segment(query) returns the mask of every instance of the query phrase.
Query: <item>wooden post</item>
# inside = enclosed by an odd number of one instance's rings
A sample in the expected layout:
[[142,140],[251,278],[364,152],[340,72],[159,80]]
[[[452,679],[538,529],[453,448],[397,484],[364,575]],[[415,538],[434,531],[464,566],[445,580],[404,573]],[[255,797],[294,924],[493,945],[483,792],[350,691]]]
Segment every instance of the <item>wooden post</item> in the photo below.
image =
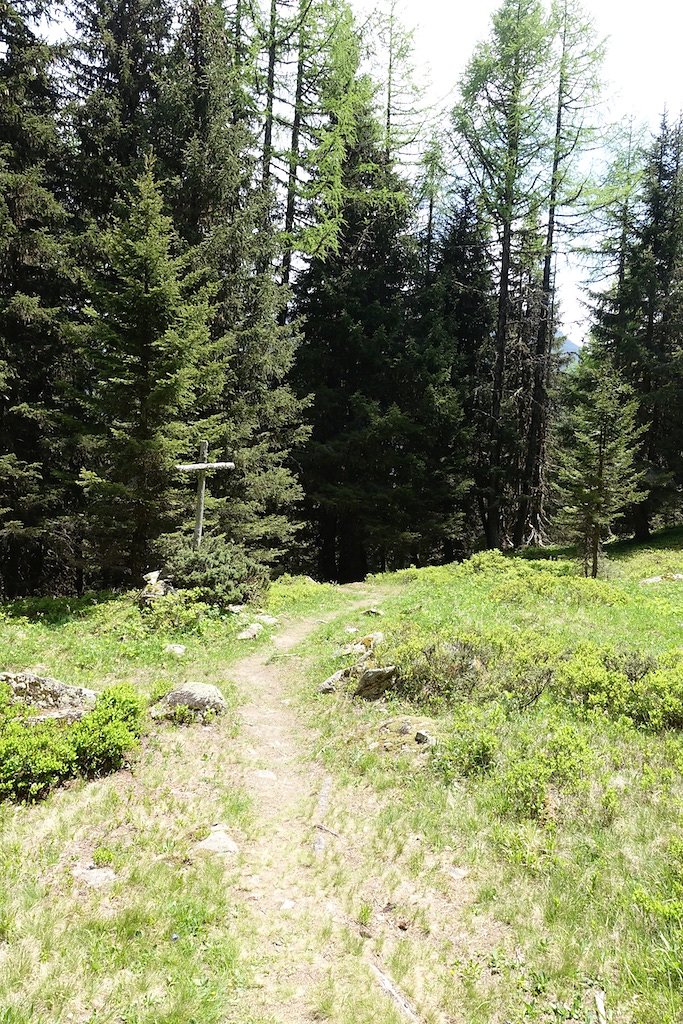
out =
[[[196,508],[196,517],[193,541],[193,546],[195,550],[200,548],[202,539],[206,484],[206,470],[200,471],[198,473]],[[198,461],[200,464],[208,462],[208,440],[201,440],[199,448],[199,456]]]
[[193,547],[196,551],[201,545],[203,530],[203,523],[206,487],[206,476],[209,471],[219,469],[234,470],[236,465],[232,462],[208,462],[208,442],[204,440],[199,443],[199,463],[177,465],[177,469],[182,472],[198,472],[196,507],[196,517],[193,541]]

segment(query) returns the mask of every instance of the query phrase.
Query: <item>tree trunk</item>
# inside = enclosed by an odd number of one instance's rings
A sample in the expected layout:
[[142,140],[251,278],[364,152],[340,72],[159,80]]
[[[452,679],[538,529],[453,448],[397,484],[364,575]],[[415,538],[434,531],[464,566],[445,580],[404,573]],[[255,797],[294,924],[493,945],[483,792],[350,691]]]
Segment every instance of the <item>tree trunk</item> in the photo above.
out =
[[302,11],[300,18],[298,62],[290,149],[287,198],[285,218],[285,245],[282,268],[282,279],[284,284],[290,284],[293,247],[293,231],[295,222],[298,174],[300,159],[299,147],[302,113],[304,78],[305,48],[305,35],[304,16]]
[[271,0],[268,41],[268,60],[266,94],[266,106],[264,122],[264,138],[262,176],[262,183],[264,191],[269,188],[271,175],[271,165],[273,153],[272,141],[274,112],[275,74],[277,51],[276,33],[277,29],[277,0]]
[[512,227],[510,219],[506,218],[503,227],[497,325],[491,410],[492,433],[491,440],[492,461],[484,527],[488,548],[501,548],[502,459],[502,446],[501,417],[505,372],[508,312],[508,296],[511,259]]

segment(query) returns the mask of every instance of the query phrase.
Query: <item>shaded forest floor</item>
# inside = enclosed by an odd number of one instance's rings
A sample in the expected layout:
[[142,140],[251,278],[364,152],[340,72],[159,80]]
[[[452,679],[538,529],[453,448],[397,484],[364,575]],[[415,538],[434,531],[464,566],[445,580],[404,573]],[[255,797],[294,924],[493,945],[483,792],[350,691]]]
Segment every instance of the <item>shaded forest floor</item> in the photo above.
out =
[[[178,1024],[420,1021],[477,1024],[567,1021],[583,1024],[673,1024],[683,1019],[683,850],[680,839],[683,697],[683,580],[683,537],[671,532],[647,547],[616,547],[601,582],[584,581],[558,551],[548,560],[477,558],[466,566],[405,571],[344,589],[286,580],[274,587],[268,610],[280,618],[255,641],[237,642],[238,623],[218,617],[150,631],[128,598],[15,605],[0,616],[1,669],[30,669],[97,686],[130,679],[151,695],[186,677],[218,684],[229,702],[229,714],[206,725],[153,725],[129,769],[96,781],[73,783],[32,808],[0,805],[0,1019],[3,1024]],[[319,694],[320,681],[356,658],[339,652],[355,636],[380,629],[386,635],[373,656],[374,664],[397,664],[401,691],[379,702],[358,701],[343,684],[334,694]],[[206,853],[197,844],[217,833],[233,840],[222,853]],[[165,650],[174,640],[187,647],[180,659]],[[434,746],[414,741],[418,729],[437,740]]]

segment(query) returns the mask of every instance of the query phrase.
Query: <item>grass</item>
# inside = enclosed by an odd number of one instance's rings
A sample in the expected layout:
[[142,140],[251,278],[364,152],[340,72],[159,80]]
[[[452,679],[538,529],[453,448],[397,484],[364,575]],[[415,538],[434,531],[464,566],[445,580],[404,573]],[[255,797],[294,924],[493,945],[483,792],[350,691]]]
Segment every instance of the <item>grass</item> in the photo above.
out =
[[[393,977],[429,1012],[453,1012],[471,1024],[538,1021],[596,1022],[595,991],[603,990],[610,1021],[621,1024],[678,1024],[683,1018],[683,856],[679,842],[683,784],[683,742],[679,728],[666,728],[667,719],[641,713],[655,693],[620,670],[636,662],[664,687],[669,708],[682,697],[683,583],[640,584],[647,577],[683,571],[683,531],[669,531],[647,546],[613,545],[603,580],[584,580],[568,559],[534,560],[485,556],[468,565],[405,571],[371,581],[384,594],[381,628],[387,635],[377,661],[398,663],[402,677],[396,693],[380,705],[316,695],[316,684],[345,662],[334,654],[350,626],[368,632],[368,618],[350,613],[322,627],[306,646],[312,665],[305,707],[321,734],[318,753],[351,791],[372,789],[378,802],[360,874],[371,873],[384,859],[422,886],[431,869],[436,893],[451,867],[468,874],[455,907],[461,942],[445,924],[439,897],[427,911],[428,944],[416,937],[391,952]],[[390,718],[424,726],[440,740],[433,751],[420,751],[409,736],[398,744],[385,730]],[[584,683],[596,658],[614,658],[621,668],[610,677],[610,697]],[[354,892],[356,916],[373,919],[371,886]],[[538,675],[541,658],[545,681],[537,691],[527,683]],[[456,644],[456,661],[441,662],[449,644]],[[482,651],[491,659],[475,671],[470,667]],[[340,819],[338,829],[356,827]]]
[[[294,690],[317,732],[315,753],[336,781],[325,822],[332,832],[322,857],[305,865],[310,884],[334,896],[342,918],[310,920],[300,937],[308,955],[323,957],[308,997],[311,1015],[334,1024],[396,1024],[402,1014],[378,987],[369,962],[379,962],[428,1024],[598,1023],[595,994],[603,990],[610,1024],[679,1024],[683,1017],[683,848],[679,821],[683,799],[683,640],[683,583],[641,584],[644,578],[683,571],[683,531],[669,531],[646,546],[612,545],[602,581],[583,581],[566,551],[549,551],[544,558],[478,557],[467,565],[411,570],[372,579],[370,604],[382,604],[383,619],[364,616],[360,593],[284,577],[271,590],[265,612],[322,622],[300,651],[310,664],[292,677]],[[246,618],[172,606],[146,618],[129,595],[92,595],[81,600],[17,602],[0,613],[0,670],[31,670],[97,688],[128,681],[149,695],[187,678],[217,683],[228,699],[229,714],[206,725],[158,726],[148,732],[131,770],[89,782],[75,781],[32,807],[0,803],[0,1024],[273,1024],[278,1017],[258,1016],[260,975],[268,972],[274,952],[259,945],[259,923],[242,889],[251,841],[261,826],[239,779],[238,692],[229,681],[229,665],[270,640],[270,626],[253,642],[236,641]],[[381,704],[317,695],[317,683],[347,662],[334,652],[349,640],[348,628],[387,634],[376,658],[399,665],[401,685]],[[223,822],[244,853],[225,861],[199,857],[194,848],[216,822]],[[115,872],[111,886],[90,889],[73,869],[92,865]],[[438,738],[434,749],[412,742],[417,727]],[[182,658],[165,652],[171,642],[187,646]]]

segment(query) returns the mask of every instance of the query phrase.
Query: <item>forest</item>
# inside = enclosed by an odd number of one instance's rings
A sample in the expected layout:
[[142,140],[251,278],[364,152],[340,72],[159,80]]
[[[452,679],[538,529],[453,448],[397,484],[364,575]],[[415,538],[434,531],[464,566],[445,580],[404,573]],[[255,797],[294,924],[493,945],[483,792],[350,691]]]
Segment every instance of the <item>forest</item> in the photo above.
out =
[[[378,572],[459,560],[483,548],[509,550],[555,542],[578,544],[586,575],[599,574],[603,542],[617,535],[646,540],[654,529],[680,523],[683,479],[683,127],[670,111],[650,133],[632,123],[606,125],[600,106],[604,44],[576,0],[503,0],[444,109],[426,108],[414,64],[411,33],[393,0],[361,20],[346,0],[186,0],[178,6],[166,0],[0,0],[0,595],[6,599],[138,586],[144,572],[164,566],[180,583],[209,572],[236,580],[233,597],[272,573],[297,572],[342,584]],[[556,278],[559,255],[570,252],[586,269],[589,338],[579,347],[565,336]],[[195,481],[176,467],[194,461],[204,439],[212,459],[235,462],[235,469],[210,475],[203,547],[191,549]]]

